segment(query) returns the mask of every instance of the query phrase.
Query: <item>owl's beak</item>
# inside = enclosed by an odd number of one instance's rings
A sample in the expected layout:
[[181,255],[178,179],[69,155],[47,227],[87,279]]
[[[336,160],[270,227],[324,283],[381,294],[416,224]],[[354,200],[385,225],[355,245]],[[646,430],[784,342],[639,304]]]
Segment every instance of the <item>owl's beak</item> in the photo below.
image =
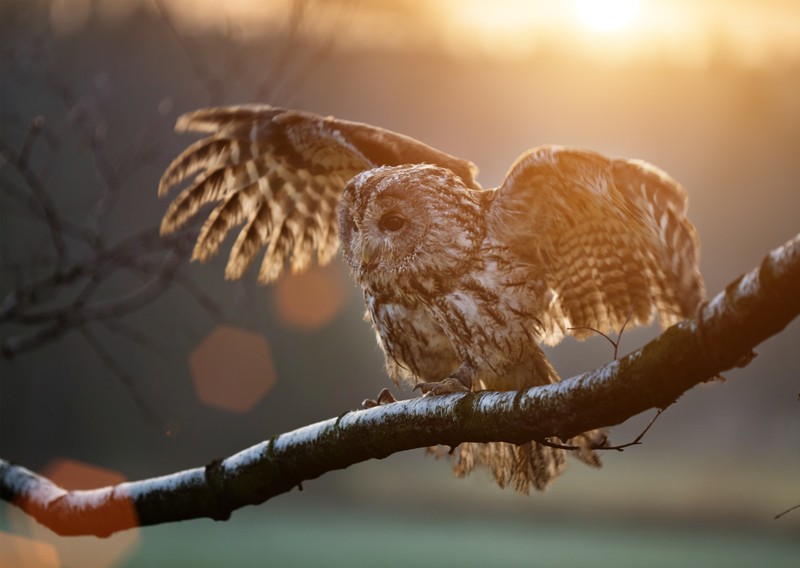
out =
[[374,255],[372,248],[362,243],[361,252],[362,264],[367,265],[369,264],[371,259]]

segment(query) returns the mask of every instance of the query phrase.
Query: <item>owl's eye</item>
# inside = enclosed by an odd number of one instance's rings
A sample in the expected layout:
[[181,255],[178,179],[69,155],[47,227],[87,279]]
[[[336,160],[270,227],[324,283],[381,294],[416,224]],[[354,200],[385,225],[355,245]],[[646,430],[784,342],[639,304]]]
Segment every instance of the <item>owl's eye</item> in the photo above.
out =
[[403,228],[406,222],[405,218],[395,213],[386,213],[380,220],[378,225],[380,230],[392,232],[398,231]]

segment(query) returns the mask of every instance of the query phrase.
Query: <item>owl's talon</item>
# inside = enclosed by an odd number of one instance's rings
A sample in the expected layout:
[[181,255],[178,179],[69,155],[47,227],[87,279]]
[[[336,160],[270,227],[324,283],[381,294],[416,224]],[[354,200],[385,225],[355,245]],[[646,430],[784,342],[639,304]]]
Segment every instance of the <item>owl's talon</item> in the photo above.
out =
[[365,399],[361,404],[362,409],[366,409],[391,403],[398,401],[391,393],[388,388],[383,388],[379,393],[376,399]]
[[424,396],[451,394],[461,392],[470,392],[471,389],[466,386],[458,377],[449,377],[441,381],[435,382],[423,382],[417,383],[412,390],[420,390]]

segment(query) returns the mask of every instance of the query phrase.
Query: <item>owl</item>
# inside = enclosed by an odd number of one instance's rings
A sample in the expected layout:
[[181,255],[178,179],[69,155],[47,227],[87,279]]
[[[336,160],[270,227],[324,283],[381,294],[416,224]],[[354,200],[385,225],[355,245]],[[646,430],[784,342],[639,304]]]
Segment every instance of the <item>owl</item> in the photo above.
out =
[[[698,237],[686,217],[687,197],[684,189],[664,172],[642,161],[607,158],[594,152],[554,146],[536,147],[517,159],[498,188],[485,190],[476,182],[477,169],[471,162],[446,154],[409,137],[369,125],[263,105],[201,109],[180,117],[176,129],[208,133],[180,154],[165,171],[158,190],[161,195],[187,182],[166,212],[160,230],[164,234],[177,230],[209,203],[215,204],[197,239],[192,258],[205,262],[216,254],[229,231],[242,225],[230,253],[225,276],[237,280],[263,249],[258,279],[265,284],[275,280],[287,264],[293,272],[303,271],[315,259],[322,264],[329,262],[340,247],[356,283],[360,286],[390,377],[397,383],[413,384],[427,396],[463,391],[520,389],[560,380],[540,346],[557,344],[566,334],[581,339],[593,333],[618,331],[625,323],[647,325],[656,314],[664,328],[692,314],[703,297],[704,287],[698,268]],[[591,466],[601,465],[595,451],[604,442],[603,432],[593,431],[559,442],[570,450],[537,443],[463,443],[452,453],[455,471],[463,477],[479,465],[488,467],[500,486],[510,485],[523,492],[543,489],[563,471],[569,451]]]

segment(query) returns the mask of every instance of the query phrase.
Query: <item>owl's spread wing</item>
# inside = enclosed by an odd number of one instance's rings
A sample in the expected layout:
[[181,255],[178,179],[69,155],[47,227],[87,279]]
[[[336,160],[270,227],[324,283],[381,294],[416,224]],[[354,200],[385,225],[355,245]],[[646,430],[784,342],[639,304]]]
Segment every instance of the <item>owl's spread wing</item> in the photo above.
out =
[[356,174],[378,166],[414,163],[429,163],[448,168],[462,178],[468,187],[480,188],[474,178],[478,169],[470,162],[443,153],[409,137],[368,125],[263,105],[247,105],[203,109],[180,116],[175,130],[203,132],[211,135],[192,144],[172,162],[161,178],[158,195],[163,195],[186,180],[192,180],[171,204],[162,221],[161,232],[166,235],[180,228],[207,203],[217,203],[202,228],[193,253],[193,259],[207,261],[216,254],[224,238],[233,227],[244,224],[232,248],[226,270],[226,278],[240,278],[260,249],[266,247],[258,280],[267,283],[277,278],[288,259],[293,271],[302,271],[310,262],[315,251],[321,264],[327,262],[338,250],[337,206],[344,186]]
[[494,196],[489,214],[489,228],[500,241],[507,244],[520,260],[531,266],[531,278],[545,280],[551,300],[542,317],[545,342],[553,344],[569,333],[579,338],[591,335],[591,328],[604,332],[619,331],[629,317],[632,324],[648,324],[656,312],[664,328],[692,314],[704,296],[704,284],[698,269],[698,240],[694,226],[686,219],[687,199],[685,190],[664,172],[644,162],[606,158],[596,153],[549,146],[534,149],[519,158]]

